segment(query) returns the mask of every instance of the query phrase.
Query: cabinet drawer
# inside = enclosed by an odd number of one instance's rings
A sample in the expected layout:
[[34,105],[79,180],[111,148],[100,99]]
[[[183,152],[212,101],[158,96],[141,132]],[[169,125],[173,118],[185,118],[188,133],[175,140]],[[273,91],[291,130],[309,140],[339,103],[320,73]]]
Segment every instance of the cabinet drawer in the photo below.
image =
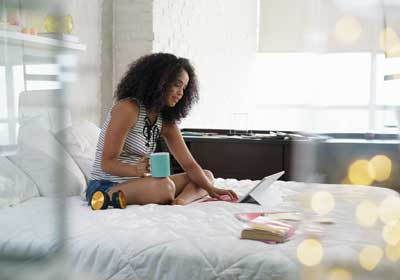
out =
[[215,177],[245,179],[260,179],[270,174],[283,170],[283,145],[277,144],[260,144],[238,143],[212,143],[208,142],[202,143],[191,142],[190,147],[191,153],[202,168],[207,169],[213,172]]

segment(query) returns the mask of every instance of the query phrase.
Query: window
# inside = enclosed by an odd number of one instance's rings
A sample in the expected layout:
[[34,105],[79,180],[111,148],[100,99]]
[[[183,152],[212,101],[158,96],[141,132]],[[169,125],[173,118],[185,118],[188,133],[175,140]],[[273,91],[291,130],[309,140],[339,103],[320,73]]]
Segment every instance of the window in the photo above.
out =
[[396,130],[397,122],[395,116],[395,108],[400,105],[400,80],[384,78],[395,73],[400,73],[400,64],[398,58],[386,59],[383,54],[374,55],[366,52],[358,53],[328,53],[324,54],[302,53],[258,53],[254,70],[256,83],[257,103],[252,119],[254,128],[265,129],[265,127],[278,130],[309,130],[319,132],[362,132],[371,131],[392,132]]
[[[287,130],[314,130],[318,132],[364,132],[368,131],[391,132],[398,131],[396,113],[400,107],[400,60],[400,52],[398,5],[391,1],[301,0],[297,1],[285,0],[276,1],[270,0],[258,1],[257,42],[258,48],[256,72],[259,80],[264,82],[260,87],[259,98],[261,102],[259,114],[265,114],[270,108],[279,109],[279,115],[273,114],[274,125]],[[388,57],[383,56],[384,49]]]
[[59,66],[58,64],[50,64],[39,63],[35,64],[25,64],[26,84],[26,91],[45,90],[56,90],[61,89],[61,85],[57,78],[60,73]]

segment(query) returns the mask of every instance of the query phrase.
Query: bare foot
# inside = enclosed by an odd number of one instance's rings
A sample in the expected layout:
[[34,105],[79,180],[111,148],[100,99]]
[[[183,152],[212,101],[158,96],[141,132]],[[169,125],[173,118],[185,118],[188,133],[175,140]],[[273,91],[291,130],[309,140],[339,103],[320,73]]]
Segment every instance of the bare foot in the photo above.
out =
[[174,199],[171,203],[171,205],[185,205],[185,200],[180,198],[178,198]]

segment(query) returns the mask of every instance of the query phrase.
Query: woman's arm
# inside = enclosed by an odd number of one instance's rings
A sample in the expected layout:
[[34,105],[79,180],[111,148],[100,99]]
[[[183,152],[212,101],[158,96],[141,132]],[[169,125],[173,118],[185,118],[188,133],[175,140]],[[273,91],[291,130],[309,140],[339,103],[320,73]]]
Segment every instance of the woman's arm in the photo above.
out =
[[139,110],[138,106],[132,101],[122,101],[115,105],[111,113],[111,117],[109,125],[105,135],[101,164],[104,171],[115,176],[128,177],[130,176],[135,177],[140,177],[149,172],[148,169],[148,159],[143,159],[136,165],[126,164],[117,159],[121,153],[130,128],[135,126],[138,118]]
[[175,158],[191,180],[198,186],[204,189],[213,197],[219,197],[219,195],[227,194],[233,199],[237,199],[237,195],[233,191],[220,189],[214,187],[212,183],[205,174],[203,170],[195,160],[187,147],[181,134],[179,129],[176,124],[163,123],[163,125],[161,133],[170,151]]

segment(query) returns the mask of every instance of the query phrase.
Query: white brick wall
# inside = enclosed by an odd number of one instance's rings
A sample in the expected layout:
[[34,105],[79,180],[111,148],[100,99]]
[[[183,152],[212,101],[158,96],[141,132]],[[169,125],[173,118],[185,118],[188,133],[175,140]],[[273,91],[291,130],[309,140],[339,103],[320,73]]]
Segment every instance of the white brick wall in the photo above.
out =
[[153,0],[154,39],[153,52],[170,52],[190,59],[194,64],[197,72],[200,85],[200,103],[196,106],[187,119],[182,123],[181,127],[229,128],[233,112],[246,112],[251,113],[249,107],[251,100],[251,90],[252,78],[249,74],[254,61],[256,49],[257,0]]
[[182,127],[188,127],[229,128],[233,112],[250,112],[248,104],[251,85],[250,69],[254,60],[256,49],[257,0],[114,0],[113,29],[113,90],[127,69],[127,66],[138,57],[151,52],[170,52],[190,59],[195,66],[198,75],[200,87],[200,102],[192,111],[189,117],[182,123]]
[[74,85],[71,91],[71,103],[74,105],[70,107],[73,117],[73,122],[78,122],[83,119],[92,121],[99,125],[102,104],[102,91],[101,82],[104,74],[101,68],[102,64],[102,40],[101,36],[102,8],[102,2],[108,0],[88,0],[84,1],[78,0],[67,0],[65,14],[72,14],[74,26],[73,34],[77,36],[82,43],[86,45],[86,51],[79,53],[79,67],[77,75],[79,79]]
[[150,53],[152,49],[152,45],[154,37],[153,30],[153,0],[119,0],[114,2],[114,6],[113,25],[114,29],[113,48],[114,67],[113,80],[113,88],[115,88],[126,71],[129,64],[142,55]]

